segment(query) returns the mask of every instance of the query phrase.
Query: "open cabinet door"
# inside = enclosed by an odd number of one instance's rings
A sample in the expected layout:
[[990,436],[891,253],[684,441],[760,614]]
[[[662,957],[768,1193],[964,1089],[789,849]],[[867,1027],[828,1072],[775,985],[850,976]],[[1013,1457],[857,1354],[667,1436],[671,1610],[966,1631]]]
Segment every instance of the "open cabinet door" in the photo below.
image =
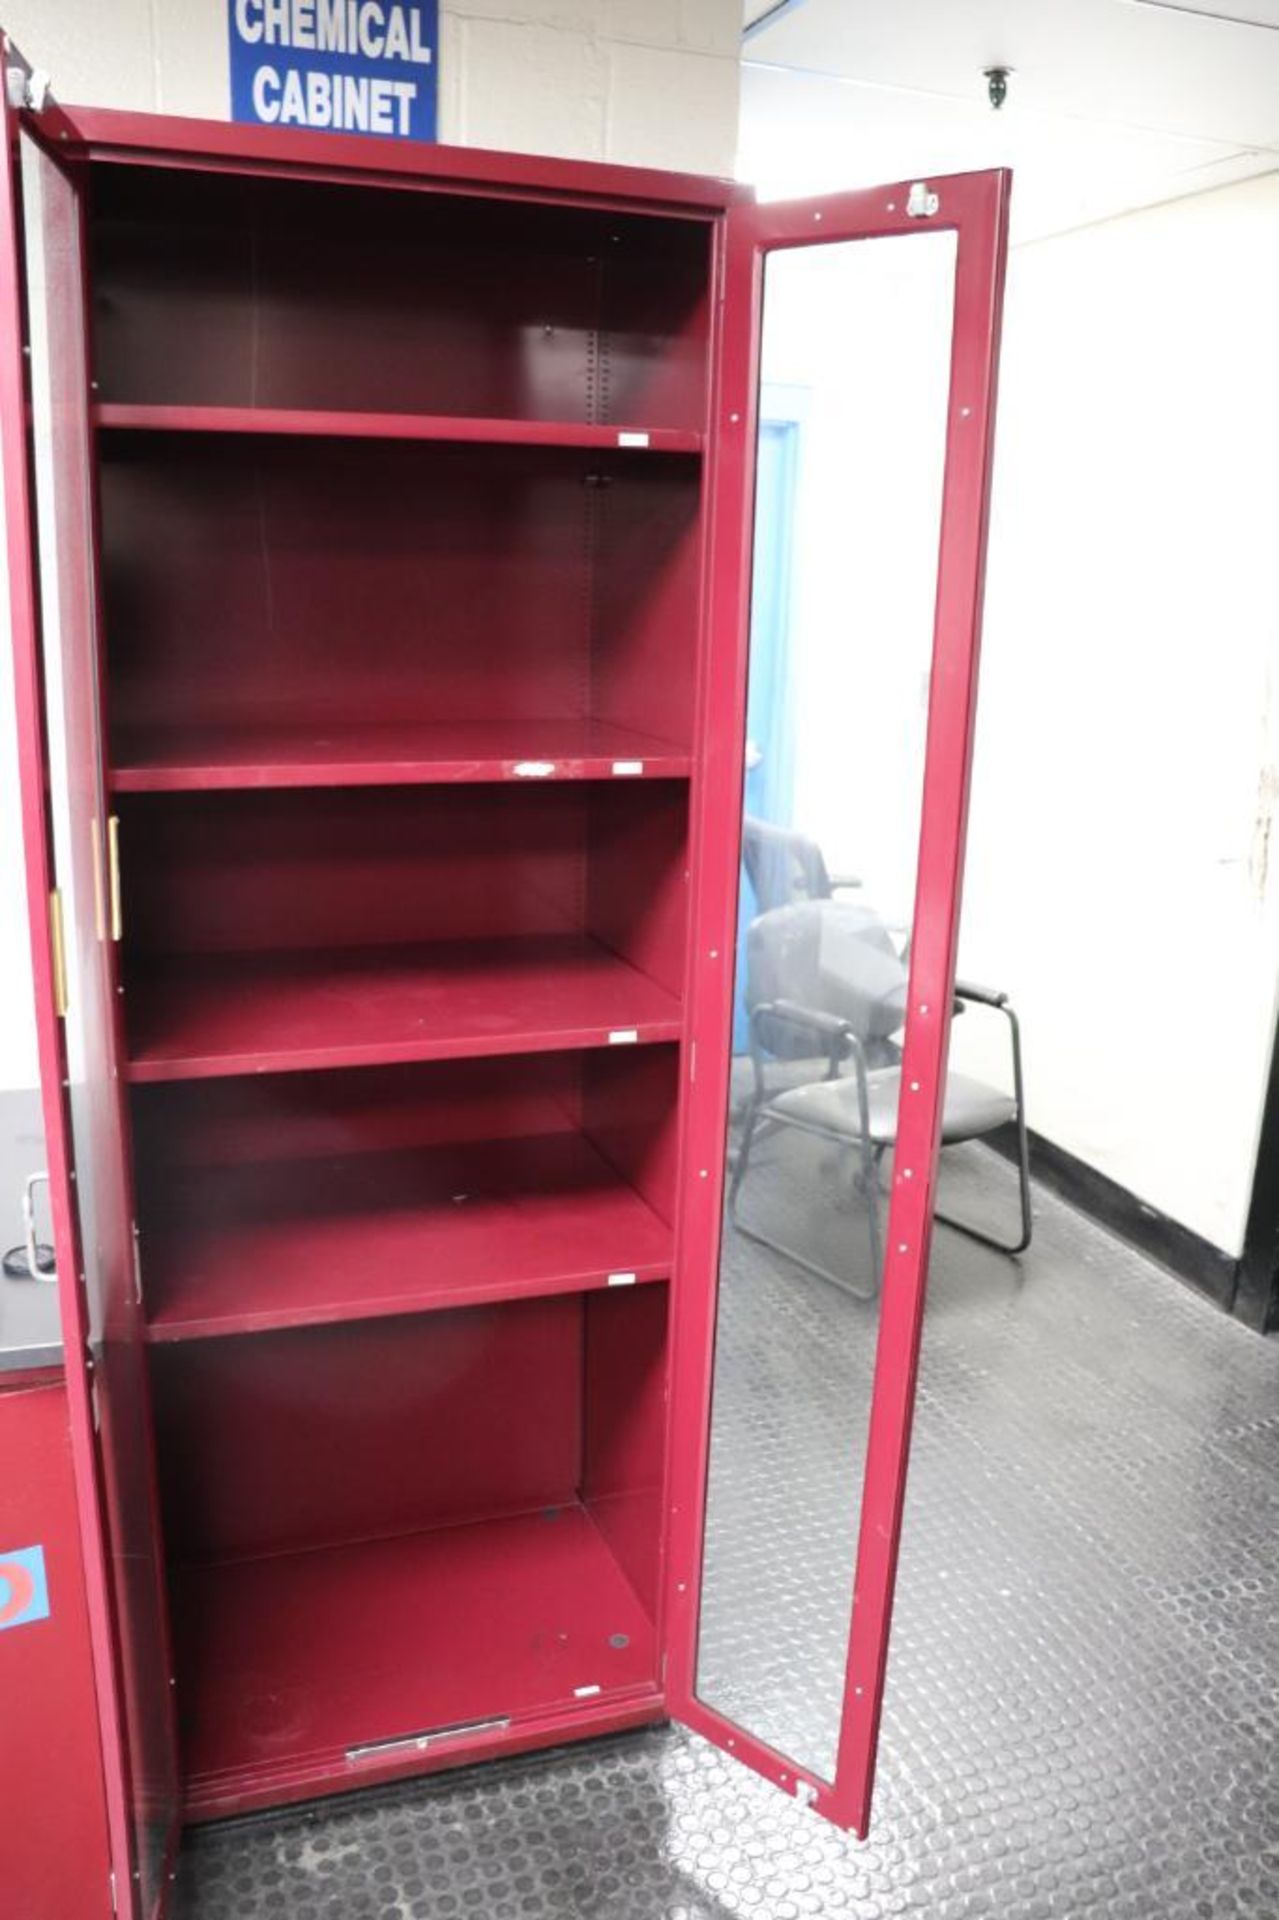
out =
[[[867,1832],[900,1533],[938,1166],[972,745],[1009,175],[992,172],[729,212],[711,509],[711,664],[704,698],[706,771],[696,805],[703,860],[690,999],[697,1046],[687,1109],[690,1181],[681,1232],[666,1623],[670,1712],[845,1829]],[[753,683],[785,688],[788,744],[787,818],[742,821],[748,650]],[[762,377],[772,413],[791,407],[797,446],[790,497],[753,487]],[[786,605],[747,629],[753,546],[785,535],[791,559]],[[749,907],[739,915],[736,846],[750,880]],[[729,1020],[735,959],[746,1001]],[[787,514],[787,528],[758,526],[756,511]]]
[[61,116],[52,106],[39,115],[39,133],[14,108],[27,74],[6,42],[5,170],[0,192],[0,363],[6,522],[23,812],[50,1193],[86,1579],[93,1638],[117,1910],[147,1920],[163,1908],[176,1829],[177,1789],[169,1652],[166,1632],[128,1169],[123,1144],[112,938],[115,913],[101,755],[94,524],[80,185],[44,143],[55,145]]

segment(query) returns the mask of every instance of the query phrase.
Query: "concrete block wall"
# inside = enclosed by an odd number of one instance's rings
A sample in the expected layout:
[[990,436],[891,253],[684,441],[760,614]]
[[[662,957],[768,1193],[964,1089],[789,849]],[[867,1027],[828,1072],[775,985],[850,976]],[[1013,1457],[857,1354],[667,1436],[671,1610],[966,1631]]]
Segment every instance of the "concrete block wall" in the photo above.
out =
[[[450,142],[722,174],[732,173],[737,145],[741,0],[442,0],[440,33],[440,135]],[[228,0],[0,0],[0,20],[29,59],[52,74],[56,94],[65,101],[218,118],[229,115]]]

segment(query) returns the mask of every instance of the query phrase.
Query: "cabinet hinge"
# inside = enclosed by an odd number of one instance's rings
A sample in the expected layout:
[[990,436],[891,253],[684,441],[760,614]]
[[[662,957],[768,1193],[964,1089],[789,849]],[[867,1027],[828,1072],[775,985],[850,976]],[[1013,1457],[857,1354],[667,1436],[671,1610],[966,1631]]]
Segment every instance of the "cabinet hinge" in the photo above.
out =
[[62,904],[60,890],[55,887],[49,894],[49,926],[53,992],[57,1018],[65,1018],[69,1008],[69,1000]]
[[51,99],[51,79],[47,72],[35,68],[28,73],[19,65],[12,65],[5,70],[5,90],[9,106],[16,111],[26,109],[36,114],[43,112]]
[[109,1874],[109,1881],[112,1913],[118,1912],[117,1884],[114,1869],[110,1869]]
[[143,1304],[143,1298],[141,1268],[139,1229],[136,1222],[131,1224],[135,1302],[140,1308]]

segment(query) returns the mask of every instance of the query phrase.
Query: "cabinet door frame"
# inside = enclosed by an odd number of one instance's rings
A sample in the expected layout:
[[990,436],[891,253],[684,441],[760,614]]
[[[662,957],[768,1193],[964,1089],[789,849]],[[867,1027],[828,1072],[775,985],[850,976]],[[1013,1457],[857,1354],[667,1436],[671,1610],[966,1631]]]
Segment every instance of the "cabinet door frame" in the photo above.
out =
[[[21,814],[33,975],[35,1023],[72,1452],[95,1683],[110,1852],[112,1909],[132,1920],[156,1920],[165,1911],[180,1827],[176,1773],[168,1780],[161,1804],[139,1808],[131,1784],[126,1696],[128,1660],[114,1588],[98,1392],[78,1192],[71,1100],[71,1067],[65,1018],[67,995],[91,984],[75,974],[63,893],[70,877],[57,871],[51,788],[50,729],[62,727],[62,713],[52,713],[46,685],[36,473],[31,434],[31,351],[22,186],[22,140],[66,181],[75,126],[53,102],[34,115],[21,110],[14,98],[31,69],[4,35],[4,165],[0,188],[0,417]],[[122,1146],[119,1085],[102,1082],[98,1110],[101,1147],[110,1180],[117,1179]],[[114,1059],[117,1025],[111,955],[104,937],[91,983],[106,1013],[98,1029],[104,1058]],[[155,1671],[143,1674],[167,1726],[171,1757],[176,1745],[168,1647],[153,1650]],[[145,1914],[136,1827],[148,1817],[165,1831]],[[96,632],[84,655],[68,662],[100,731]],[[72,476],[86,491],[83,511],[96,549],[90,474]],[[100,763],[92,782],[97,796],[96,838],[106,830]],[[87,423],[88,366],[75,400]],[[157,1524],[152,1486],[146,1525]],[[132,1247],[121,1246],[121,1256],[132,1263]],[[85,564],[96,569],[96,551],[89,552]]]
[[[694,804],[698,867],[688,1000],[691,1046],[684,1143],[687,1177],[677,1238],[677,1313],[673,1367],[670,1505],[665,1600],[668,1706],[671,1714],[841,1828],[865,1836],[869,1825],[924,1307],[953,992],[975,711],[1010,175],[998,170],[775,204],[734,206],[725,217],[718,377],[712,405],[710,531],[704,610],[711,636],[701,718],[703,773]],[[768,254],[785,248],[952,230],[957,242],[943,495],[913,940],[902,1071],[906,1093],[885,1237],[886,1252],[836,1769],[832,1781],[821,1779],[699,1699],[696,1680],[730,1065],[730,1024],[740,856],[756,440],[764,270]]]

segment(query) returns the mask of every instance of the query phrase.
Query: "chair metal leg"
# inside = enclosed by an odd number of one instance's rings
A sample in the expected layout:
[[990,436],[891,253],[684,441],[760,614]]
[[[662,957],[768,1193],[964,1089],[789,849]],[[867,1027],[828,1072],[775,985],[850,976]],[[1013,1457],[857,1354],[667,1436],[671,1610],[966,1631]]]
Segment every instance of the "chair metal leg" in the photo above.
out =
[[736,1209],[738,1195],[747,1170],[755,1134],[761,1111],[761,1101],[757,1093],[752,1093],[728,1193],[728,1209],[730,1218],[736,1223]]
[[743,1237],[776,1253],[816,1277],[826,1282],[860,1303],[868,1303],[877,1297],[879,1290],[879,1266],[876,1266],[872,1285],[866,1290],[858,1289],[844,1277],[799,1253],[792,1247],[741,1223],[740,1219],[733,1218],[734,1229]]
[[[862,1110],[863,1136],[857,1144],[868,1208],[868,1224],[872,1258],[872,1282],[868,1290],[859,1289],[842,1276],[805,1256],[790,1246],[743,1224],[738,1214],[738,1202],[758,1128],[771,1120],[774,1126],[785,1127],[791,1122],[767,1114],[758,1096],[752,1097],[728,1193],[727,1210],[732,1227],[743,1237],[778,1254],[863,1304],[872,1301],[879,1291],[882,1262],[882,1244],[878,1210],[877,1153],[869,1138],[868,1094],[863,1073],[859,1081],[859,1104]],[[804,1127],[795,1130],[814,1133],[842,1147],[850,1144],[844,1136],[823,1133],[821,1129]]]
[[[864,1184],[867,1198],[868,1226],[874,1280],[873,1293],[859,1297],[871,1298],[878,1292],[883,1265],[882,1235],[879,1212],[880,1193],[878,1171],[883,1149],[874,1147],[869,1138],[869,1112],[863,1111],[863,1131],[860,1147]],[[867,1105],[863,1098],[863,1109]]]
[[1000,1010],[1005,1013],[1010,1023],[1017,1143],[1017,1161],[1021,1224],[1020,1236],[1012,1243],[937,1210],[935,1218],[969,1238],[1007,1255],[1014,1256],[1024,1252],[1031,1244],[1033,1225],[1028,1138],[1025,1110],[1022,1059],[1019,1022],[1013,1009],[1005,1004]]

